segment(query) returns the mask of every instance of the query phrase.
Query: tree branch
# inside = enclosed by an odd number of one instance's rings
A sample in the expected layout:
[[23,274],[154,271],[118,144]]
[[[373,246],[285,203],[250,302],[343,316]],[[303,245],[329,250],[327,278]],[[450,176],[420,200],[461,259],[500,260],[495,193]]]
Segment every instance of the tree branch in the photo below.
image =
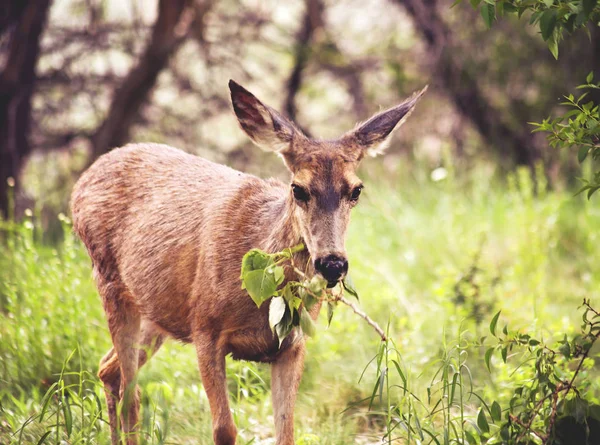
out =
[[119,88],[115,92],[106,119],[97,131],[93,138],[93,147],[92,160],[116,146],[122,145],[128,141],[131,128],[137,117],[140,109],[148,99],[150,93],[156,83],[159,74],[167,65],[170,58],[186,38],[191,24],[194,20],[194,15],[199,11],[204,14],[209,8],[194,8],[189,0],[160,0],[158,7],[158,16],[148,45],[144,51],[137,64],[128,74]]
[[352,302],[351,302],[344,297],[340,295],[337,299],[342,303],[350,307],[357,315],[365,320],[369,325],[373,327],[376,332],[380,335],[382,341],[386,341],[387,338],[384,332],[378,324],[374,321],[363,311],[359,308]]

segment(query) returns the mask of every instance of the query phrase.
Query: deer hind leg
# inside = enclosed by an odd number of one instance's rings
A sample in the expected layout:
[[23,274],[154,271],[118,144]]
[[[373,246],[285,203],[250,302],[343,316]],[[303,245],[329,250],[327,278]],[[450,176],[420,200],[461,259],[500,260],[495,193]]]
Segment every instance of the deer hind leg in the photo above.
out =
[[[117,419],[117,406],[120,399],[121,376],[120,363],[114,348],[111,348],[100,362],[99,376],[104,384],[105,388],[109,419],[109,423],[111,430],[111,441],[113,445],[119,444],[119,427]],[[142,367],[153,354],[160,348],[164,341],[165,336],[156,325],[148,320],[143,319],[141,323],[141,330],[138,360],[138,370]]]
[[119,441],[117,414],[117,406],[119,399],[119,394],[121,378],[120,365],[114,348],[111,348],[105,356],[101,360],[98,375],[104,385],[107,406],[108,410],[109,422],[111,433],[111,444],[118,445]]
[[113,344],[113,353],[109,352],[102,360],[99,375],[106,387],[107,403],[109,407],[109,419],[111,423],[111,436],[113,444],[118,443],[117,416],[114,396],[117,390],[116,385],[119,386],[118,399],[121,403],[121,429],[126,435],[128,445],[137,445],[135,430],[139,413],[139,398],[136,385],[136,375],[138,367],[138,363],[141,317],[132,295],[120,279],[119,275],[109,268],[104,268],[104,273],[95,267],[96,281],[103,303]]

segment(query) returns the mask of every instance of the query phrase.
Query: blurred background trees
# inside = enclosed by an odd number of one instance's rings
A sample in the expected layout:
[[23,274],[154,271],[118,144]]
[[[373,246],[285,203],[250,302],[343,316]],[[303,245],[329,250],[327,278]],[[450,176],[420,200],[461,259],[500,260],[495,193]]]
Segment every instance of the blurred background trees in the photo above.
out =
[[133,140],[166,143],[250,171],[265,170],[264,162],[273,162],[247,143],[231,115],[226,83],[230,77],[244,84],[316,137],[335,137],[381,107],[391,106],[416,89],[431,83],[429,95],[390,149],[389,157],[439,167],[448,155],[465,168],[477,162],[492,162],[503,172],[517,165],[543,165],[554,183],[560,183],[560,172],[574,168],[574,162],[548,147],[543,136],[532,134],[527,122],[540,121],[552,113],[561,95],[569,91],[600,63],[598,28],[590,24],[590,36],[581,30],[561,44],[561,59],[555,61],[535,28],[525,26],[515,17],[508,17],[488,31],[478,12],[465,3],[454,6],[439,0],[374,0],[367,5],[357,0],[301,0],[286,2],[195,0],[9,0],[0,7],[0,212],[7,214],[7,178],[15,178],[21,209],[33,202],[53,213],[65,209],[70,188],[80,171],[102,153]]

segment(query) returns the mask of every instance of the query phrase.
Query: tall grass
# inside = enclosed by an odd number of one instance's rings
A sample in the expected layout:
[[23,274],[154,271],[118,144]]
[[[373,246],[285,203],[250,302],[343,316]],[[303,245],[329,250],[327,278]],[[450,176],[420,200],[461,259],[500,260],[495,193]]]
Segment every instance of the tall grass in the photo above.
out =
[[[384,436],[386,443],[468,443],[468,434],[475,434],[482,400],[497,400],[504,407],[515,379],[528,378],[493,358],[491,375],[485,367],[481,337],[488,335],[489,318],[499,309],[514,329],[518,327],[549,339],[559,332],[573,332],[579,323],[577,308],[583,297],[598,301],[600,277],[594,270],[600,259],[597,247],[600,212],[598,205],[567,193],[547,191],[543,185],[534,193],[530,176],[523,170],[499,181],[487,165],[459,176],[448,165],[446,179],[435,182],[426,168],[407,169],[391,160],[373,165],[365,173],[366,190],[353,216],[347,242],[352,277],[366,312],[382,326],[388,326],[390,342],[384,345],[366,324],[343,306],[337,309],[330,327],[321,319],[317,337],[308,341],[307,359],[296,410],[297,442],[303,444],[379,443]],[[0,261],[0,443],[107,443],[109,439],[103,391],[95,375],[98,361],[111,345],[102,310],[91,276],[90,261],[80,243],[73,238],[67,219],[63,218],[63,241],[57,245],[44,245],[36,216],[29,213],[24,222],[3,222]],[[145,443],[211,443],[210,412],[197,370],[193,349],[170,341],[141,371],[139,381],[142,391],[142,436]],[[228,361],[228,381],[232,409],[240,434],[240,443],[273,444],[269,367],[265,365]],[[589,371],[593,391],[598,391],[596,368]]]

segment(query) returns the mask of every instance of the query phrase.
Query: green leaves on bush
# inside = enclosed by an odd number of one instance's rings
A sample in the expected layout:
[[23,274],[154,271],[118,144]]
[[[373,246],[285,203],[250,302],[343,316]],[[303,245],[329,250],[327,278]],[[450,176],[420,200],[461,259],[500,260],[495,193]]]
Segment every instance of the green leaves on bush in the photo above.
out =
[[[563,37],[564,32],[571,33],[578,29],[584,29],[589,35],[589,29],[585,26],[589,23],[595,26],[600,19],[600,6],[597,0],[568,0],[559,2],[552,0],[470,0],[471,7],[480,9],[481,15],[487,27],[491,28],[496,18],[509,14],[514,14],[520,18],[530,12],[529,24],[538,27],[542,38],[547,44],[554,57],[558,59],[558,44]],[[456,0],[454,6],[462,1]]]
[[[546,344],[526,333],[509,331],[506,326],[503,330],[503,335],[496,335],[496,327],[500,311],[494,316],[490,325],[490,331],[497,339],[497,344],[487,349],[485,355],[485,363],[489,370],[494,352],[499,352],[503,363],[507,362],[509,353],[514,351],[516,356],[522,357],[522,363],[517,366],[536,377],[514,388],[507,414],[503,422],[501,406],[496,402],[492,402],[491,408],[482,407],[477,418],[477,425],[481,433],[481,443],[488,443],[484,438],[491,431],[490,424],[498,426],[502,443],[530,443],[522,441],[527,437],[537,437],[542,443],[574,443],[588,444],[597,443],[593,437],[600,437],[600,405],[596,404],[592,394],[588,399],[584,384],[580,385],[583,379],[578,379],[591,364],[587,363],[591,349],[600,336],[600,313],[590,306],[589,301],[583,300],[582,332],[570,339],[565,335],[558,345]],[[491,420],[489,423],[484,410],[488,410]],[[573,434],[582,439],[572,442]],[[561,438],[570,439],[565,442]]]
[[[554,119],[548,118],[539,123],[530,123],[535,127],[534,132],[548,132],[547,138],[552,147],[563,148],[572,148],[577,150],[577,159],[581,164],[591,155],[592,159],[596,160],[600,158],[600,113],[599,106],[592,101],[584,101],[589,92],[585,92],[578,97],[572,95],[564,96],[565,100],[562,104],[568,107],[568,112]],[[600,187],[600,172],[596,172],[590,180],[582,179],[583,186],[577,193],[587,192],[588,200]],[[600,82],[593,83],[593,72],[590,72],[586,79],[586,84],[578,85],[578,89],[596,90],[600,88]]]

